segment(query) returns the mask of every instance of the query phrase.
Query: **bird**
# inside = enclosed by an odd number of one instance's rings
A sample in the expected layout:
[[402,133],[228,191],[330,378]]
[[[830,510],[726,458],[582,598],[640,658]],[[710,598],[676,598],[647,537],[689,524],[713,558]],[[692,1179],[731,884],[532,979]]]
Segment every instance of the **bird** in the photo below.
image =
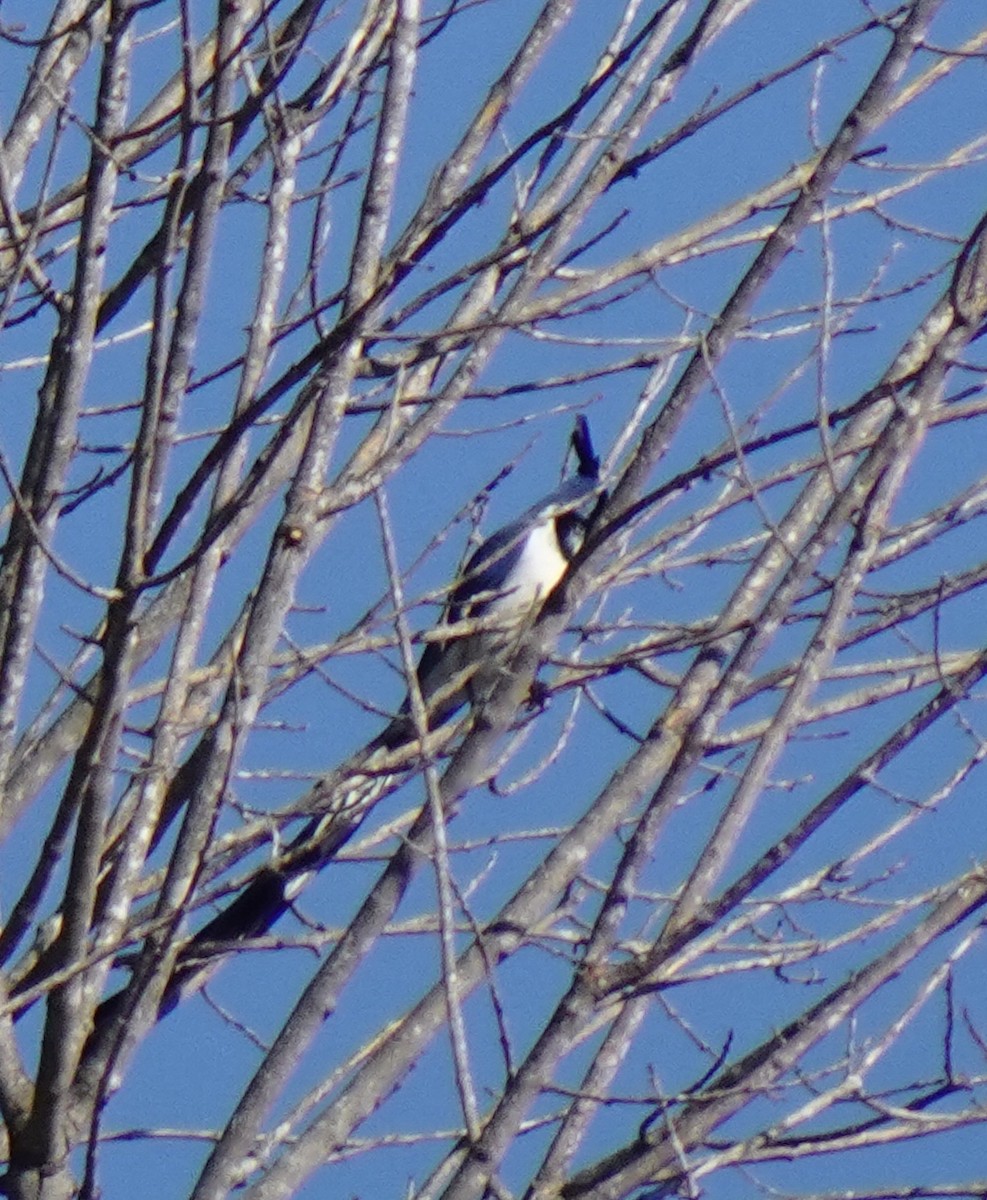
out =
[[[591,517],[585,510],[601,495],[599,459],[594,452],[586,417],[578,416],[570,441],[576,460],[577,471],[519,517],[488,537],[465,562],[433,637],[427,641],[416,668],[416,685],[424,704],[429,733],[447,724],[468,703],[475,708],[486,700],[510,664],[512,650],[581,549]],[[226,906],[193,935],[182,949],[158,1007],[162,1017],[184,998],[199,989],[229,951],[229,945],[266,933],[360,826],[365,816],[396,779],[394,758],[413,746],[421,732],[414,721],[410,693],[392,719],[357,755],[358,769],[344,781],[322,789],[318,812]],[[123,989],[103,1002],[97,1014],[97,1028],[115,1016],[125,998]]]

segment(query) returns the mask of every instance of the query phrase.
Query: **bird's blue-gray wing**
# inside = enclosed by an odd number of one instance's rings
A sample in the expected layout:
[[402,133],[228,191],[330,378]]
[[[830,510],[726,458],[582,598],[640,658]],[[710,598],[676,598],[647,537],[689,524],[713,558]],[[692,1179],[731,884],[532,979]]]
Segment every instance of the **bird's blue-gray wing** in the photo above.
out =
[[498,593],[503,591],[507,580],[523,552],[523,531],[527,522],[523,519],[512,523],[493,534],[480,545],[466,563],[461,581],[452,593],[449,606],[447,620],[452,623],[468,616],[480,616],[486,606],[481,602],[472,608],[468,614],[464,610],[473,598],[485,593],[492,599]]

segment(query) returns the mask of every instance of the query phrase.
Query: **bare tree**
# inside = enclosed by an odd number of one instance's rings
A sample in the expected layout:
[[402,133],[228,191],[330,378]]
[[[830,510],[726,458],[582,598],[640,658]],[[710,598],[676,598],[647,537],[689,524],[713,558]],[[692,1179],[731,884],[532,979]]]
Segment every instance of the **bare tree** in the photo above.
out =
[[[60,0],[4,7],[0,29],[7,95],[3,110],[0,472],[6,491],[0,584],[1,1084],[6,1194],[19,1200],[121,1195],[276,1198],[298,1194],[436,1197],[980,1196],[987,1097],[981,724],[984,473],[980,336],[987,327],[983,99],[987,20],[968,0],[780,5],[767,0],[435,0]],[[557,485],[575,415],[586,416],[602,463],[581,545],[553,592],[497,634],[448,584],[479,538]],[[460,645],[484,646],[486,686],[455,714],[430,712],[414,673],[421,646]]]

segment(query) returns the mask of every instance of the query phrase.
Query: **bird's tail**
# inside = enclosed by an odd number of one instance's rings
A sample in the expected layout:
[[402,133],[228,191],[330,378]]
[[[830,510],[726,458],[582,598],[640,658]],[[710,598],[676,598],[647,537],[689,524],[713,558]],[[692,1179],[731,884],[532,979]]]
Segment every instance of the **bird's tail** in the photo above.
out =
[[[179,951],[172,974],[162,994],[158,1008],[159,1016],[165,1016],[186,998],[199,991],[239,944],[268,932],[315,877],[351,839],[374,806],[407,772],[375,769],[380,761],[388,757],[387,749],[374,740],[357,759],[358,768],[320,782],[306,800],[306,807],[319,810],[270,864],[262,868],[225,907],[191,937]],[[97,1009],[94,1034],[122,1012],[128,988],[124,988],[107,998]]]

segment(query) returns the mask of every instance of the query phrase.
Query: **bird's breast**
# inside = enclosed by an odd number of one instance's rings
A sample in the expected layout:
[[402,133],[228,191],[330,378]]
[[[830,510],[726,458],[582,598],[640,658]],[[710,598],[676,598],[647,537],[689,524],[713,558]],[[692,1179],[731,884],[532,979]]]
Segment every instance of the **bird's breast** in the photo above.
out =
[[526,538],[511,572],[503,594],[491,603],[492,611],[512,612],[529,609],[536,601],[544,599],[560,580],[568,564],[561,551],[556,533],[554,520],[548,520],[534,528]]

